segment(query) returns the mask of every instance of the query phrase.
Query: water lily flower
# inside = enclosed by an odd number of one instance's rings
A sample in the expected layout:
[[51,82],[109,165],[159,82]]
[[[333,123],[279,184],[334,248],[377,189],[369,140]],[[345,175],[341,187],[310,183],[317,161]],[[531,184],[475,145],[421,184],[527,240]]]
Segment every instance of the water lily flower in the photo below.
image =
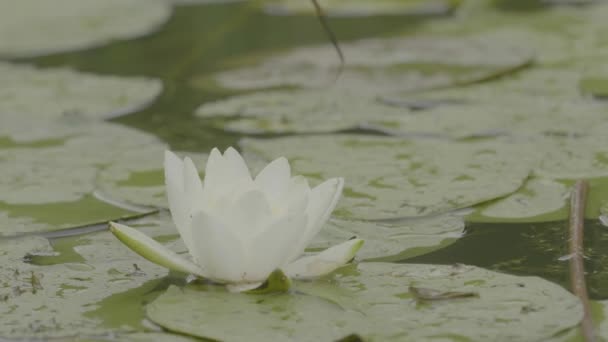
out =
[[173,270],[180,271],[227,285],[239,290],[256,288],[264,282],[273,271],[279,269],[290,278],[311,278],[329,273],[349,262],[364,243],[359,239],[352,239],[315,255],[301,257],[309,243],[325,224],[336,205],[341,194],[344,182],[342,178],[332,178],[311,189],[303,176],[291,176],[290,166],[286,158],[282,157],[271,162],[254,179],[240,154],[234,148],[228,148],[223,155],[216,149],[212,150],[206,165],[205,176],[202,182],[193,161],[187,157],[182,160],[169,150],[165,154],[165,182],[172,219],[192,259],[180,256],[139,231],[124,225],[110,222],[111,230],[122,242],[148,260]]

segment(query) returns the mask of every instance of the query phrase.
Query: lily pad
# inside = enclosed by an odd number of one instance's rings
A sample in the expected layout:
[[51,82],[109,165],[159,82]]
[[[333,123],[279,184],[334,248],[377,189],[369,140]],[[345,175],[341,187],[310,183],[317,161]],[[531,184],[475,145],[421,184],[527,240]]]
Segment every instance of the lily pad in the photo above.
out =
[[[576,298],[561,287],[536,277],[520,277],[498,273],[470,266],[448,266],[404,264],[363,263],[341,269],[331,277],[307,283],[296,283],[296,292],[270,296],[232,294],[211,286],[190,286],[183,288],[171,287],[147,307],[147,315],[151,320],[169,330],[200,337],[226,341],[264,341],[275,340],[332,341],[355,333],[367,340],[397,341],[410,340],[532,341],[546,339],[576,325],[582,317],[581,305]],[[422,303],[417,301],[407,289],[411,286],[442,292],[475,292],[478,297],[448,299]]]
[[570,192],[570,188],[561,182],[545,179],[532,178],[526,182],[522,189],[504,198],[480,205],[476,209],[476,213],[467,217],[467,221],[484,222],[532,222],[555,221],[566,219],[568,216],[568,203]]
[[[48,121],[39,122],[21,119],[17,116],[3,116],[0,136],[7,140],[4,146],[0,146],[0,167],[3,171],[0,177],[0,233],[7,234],[54,230],[122,217],[129,212],[93,198],[94,193],[99,192],[112,199],[146,205],[166,205],[162,174],[162,160],[166,145],[153,136],[121,126],[104,122],[72,121],[68,123]],[[143,184],[131,181],[134,176],[147,173],[156,175],[154,181]]]
[[159,80],[143,77],[131,77],[103,76],[80,72],[66,68],[48,68],[42,69],[31,66],[0,62],[0,73],[3,77],[4,84],[0,89],[0,115],[17,114],[36,120],[45,119],[68,118],[72,120],[82,117],[96,119],[106,119],[134,112],[143,108],[152,102],[160,93],[162,89],[162,84]]
[[104,316],[99,311],[103,306],[103,301],[115,295],[128,291],[132,291],[130,298],[123,298],[122,307],[137,310],[137,305],[141,305],[145,292],[135,293],[142,285],[144,291],[150,291],[155,287],[147,282],[166,276],[167,270],[139,258],[119,242],[108,231],[55,243],[55,250],[45,238],[33,237],[0,241],[0,313],[3,319],[0,329],[0,338],[48,339],[52,337],[97,336],[120,332],[132,332],[141,328],[141,314],[125,318],[116,325],[99,318]]
[[413,140],[355,135],[333,135],[329,136],[293,137],[274,139],[244,139],[241,143],[243,150],[259,154],[269,161],[281,155],[288,157],[295,172],[319,180],[336,176],[345,177],[345,191],[334,215],[344,218],[376,219],[426,215],[469,206],[506,195],[517,190],[528,176],[532,164],[525,162],[525,153],[510,144],[487,141],[457,142],[448,141]]
[[85,0],[56,0],[51,2],[31,0],[16,1],[2,0],[0,4],[0,56],[9,57],[28,57],[44,55],[60,52],[85,49],[105,44],[117,40],[133,39],[154,31],[168,19],[171,13],[171,7],[166,1],[154,0],[109,0],[105,1]]
[[407,219],[384,222],[353,221],[334,219],[329,221],[309,247],[309,251],[323,250],[353,237],[361,238],[365,241],[365,245],[357,254],[357,259],[368,260],[397,261],[431,252],[449,245],[464,235],[464,216],[467,212],[436,215],[428,217]]
[[589,130],[605,122],[605,108],[602,104],[577,101],[548,102],[526,95],[522,98],[514,95],[509,96],[499,91],[506,89],[491,85],[482,92],[474,90],[458,90],[379,100],[368,96],[340,90],[301,90],[260,92],[236,96],[200,105],[195,114],[206,119],[209,124],[225,130],[249,134],[324,133],[363,128],[400,136],[417,137],[437,137],[458,138],[508,136],[568,135],[587,134]]
[[251,134],[260,133],[289,133],[332,132],[361,127],[370,121],[394,122],[407,121],[407,110],[392,107],[373,102],[373,98],[354,94],[349,92],[330,90],[319,91],[313,90],[299,90],[295,91],[275,91],[261,92],[232,97],[227,99],[203,104],[196,111],[196,115],[209,119],[210,124],[225,130]]
[[[333,46],[327,45],[298,48],[289,52],[255,61],[254,66],[241,68],[220,73],[215,76],[215,80],[221,87],[239,90],[284,87],[296,87],[315,88],[328,85],[367,94],[382,94],[433,88],[481,81],[519,69],[529,64],[531,60],[531,52],[527,48],[509,44],[504,33],[498,31],[473,34],[466,36],[441,36],[437,35],[361,40],[340,45],[346,55],[350,59],[336,80],[340,66]],[[207,78],[193,80],[195,84],[207,84]]]
[[[445,14],[450,12],[461,2],[457,0],[360,0],[324,0],[318,1],[328,16],[345,16],[349,17],[354,16],[389,15],[412,15]],[[313,4],[299,0],[280,0],[264,4],[265,9],[272,14],[280,14],[284,15],[295,14],[313,14],[315,13]]]

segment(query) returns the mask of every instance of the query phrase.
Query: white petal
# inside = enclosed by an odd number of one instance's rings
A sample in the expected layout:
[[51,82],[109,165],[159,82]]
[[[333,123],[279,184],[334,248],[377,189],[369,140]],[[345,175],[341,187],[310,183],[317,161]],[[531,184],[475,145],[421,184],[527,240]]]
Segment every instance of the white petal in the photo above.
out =
[[224,164],[226,175],[230,182],[251,182],[252,180],[249,170],[244,160],[240,154],[233,148],[229,147],[224,154]]
[[211,201],[213,198],[217,198],[221,194],[221,190],[225,180],[224,160],[223,157],[217,148],[213,148],[208,158],[206,165],[203,191],[203,195]]
[[300,216],[290,217],[285,217],[270,226],[260,234],[253,239],[251,247],[249,251],[247,273],[248,279],[254,281],[263,281],[276,269],[285,266],[288,262],[287,258],[291,253],[292,248],[301,238],[307,223],[307,216],[300,212]]
[[296,247],[295,245],[289,261],[292,261],[302,254],[310,242],[318,233],[322,228],[335,208],[342,192],[344,182],[343,178],[332,178],[312,189],[308,203],[309,203],[307,210],[308,218],[308,225],[305,233],[302,239]]
[[220,219],[233,233],[242,236],[244,240],[258,234],[266,228],[273,220],[270,207],[264,194],[261,190],[252,190],[244,193],[231,205],[226,207],[222,212]]
[[175,253],[141,232],[128,226],[112,222],[110,222],[110,230],[116,237],[128,247],[143,257],[152,262],[172,270],[193,274],[202,277],[206,277],[203,270],[195,264],[181,257]]
[[269,199],[273,206],[276,206],[280,204],[281,200],[287,193],[290,180],[290,166],[286,158],[282,157],[276,159],[270,163],[259,173],[255,179],[255,183],[261,188]]
[[189,231],[191,223],[190,212],[190,208],[191,204],[185,196],[184,189],[184,163],[173,153],[169,151],[166,151],[164,165],[166,190],[171,214],[174,222],[180,235],[189,249],[188,241],[191,240]]
[[316,255],[301,258],[290,264],[284,268],[285,273],[290,277],[297,279],[308,279],[325,275],[332,272],[352,260],[357,252],[363,245],[364,241],[360,239],[353,239],[332,247]]
[[192,230],[194,250],[193,251],[193,257],[198,264],[205,268],[206,273],[210,279],[220,282],[231,283],[239,283],[245,281],[246,265],[245,247],[237,235],[236,235],[221,222],[214,217],[204,212],[199,212],[194,216]]
[[304,177],[300,176],[295,176],[290,179],[287,202],[288,206],[289,213],[293,215],[297,213],[305,212],[308,205],[310,194],[310,188],[307,181]]

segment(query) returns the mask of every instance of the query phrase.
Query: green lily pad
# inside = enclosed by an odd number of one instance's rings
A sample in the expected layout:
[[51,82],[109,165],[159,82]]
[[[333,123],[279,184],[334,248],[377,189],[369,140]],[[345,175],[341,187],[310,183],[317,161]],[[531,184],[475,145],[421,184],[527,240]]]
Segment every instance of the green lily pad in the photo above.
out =
[[332,136],[290,137],[275,139],[245,139],[240,143],[245,151],[257,153],[268,160],[284,155],[290,159],[294,172],[319,180],[337,176],[345,177],[345,190],[334,215],[344,218],[377,219],[411,216],[422,216],[432,213],[466,207],[489,200],[504,196],[519,189],[531,170],[531,163],[526,161],[524,152],[509,144],[490,141],[452,142],[454,141],[408,140],[394,138],[350,135],[330,135]]
[[528,96],[505,95],[498,86],[490,85],[482,91],[470,90],[458,90],[382,99],[381,103],[372,97],[341,90],[301,90],[260,92],[232,97],[227,99],[205,103],[197,109],[196,114],[206,119],[209,124],[225,130],[248,134],[323,133],[362,128],[379,131],[392,135],[419,137],[437,137],[462,138],[507,135],[516,136],[527,135],[535,137],[540,134],[563,135],[586,134],[591,129],[605,122],[605,108],[602,104],[571,101],[556,103],[544,101]]
[[[68,123],[57,121],[33,121],[14,116],[3,116],[0,134],[6,141],[4,146],[0,145],[0,167],[3,171],[0,180],[0,233],[9,235],[26,232],[55,230],[119,218],[129,213],[130,207],[123,209],[96,199],[106,197],[122,202],[166,207],[162,173],[162,163],[166,145],[153,136],[121,126],[104,122],[72,121]],[[154,179],[149,183],[139,183],[132,180],[142,174],[154,174]],[[96,192],[104,195],[94,198]]]
[[0,5],[0,56],[9,57],[28,57],[44,55],[60,52],[85,49],[105,44],[117,40],[132,39],[150,33],[166,22],[171,13],[171,8],[165,1],[155,0],[110,0],[101,2],[92,0],[58,0],[51,2],[41,2],[34,0],[13,1],[9,0],[1,0]]
[[[116,239],[108,232],[54,241],[54,249],[45,238],[31,237],[0,241],[0,314],[4,318],[0,328],[0,338],[48,339],[52,337],[98,336],[119,332],[132,332],[142,329],[142,318],[140,306],[146,293],[154,289],[155,284],[149,283],[166,275],[168,271],[138,257]],[[130,297],[122,299],[121,310],[127,310],[131,313],[116,323],[104,316],[105,301],[114,296],[131,290]]]
[[[460,0],[435,0],[431,1],[425,0],[324,0],[318,1],[328,16],[359,16],[382,15],[413,15],[442,14],[449,13],[460,4]],[[315,14],[314,6],[309,2],[298,0],[281,0],[263,4],[268,13],[285,15],[294,14]]]
[[[307,283],[296,283],[296,292],[269,296],[228,293],[215,287],[205,286],[171,287],[147,307],[147,315],[151,320],[169,330],[195,336],[226,341],[264,341],[275,340],[332,341],[354,334],[370,340],[395,341],[412,340],[489,341],[532,341],[546,339],[576,325],[582,317],[581,305],[576,298],[561,287],[536,277],[520,277],[498,273],[470,266],[450,266],[403,264],[363,263],[341,269],[331,277]],[[445,299],[429,302],[417,302],[408,290],[410,286],[444,292],[476,292],[479,297]]]
[[208,122],[216,127],[227,130],[250,134],[261,133],[289,133],[332,132],[360,127],[369,122],[398,122],[407,120],[408,111],[376,103],[372,98],[341,91],[325,90],[321,91],[311,90],[298,90],[294,91],[275,91],[261,92],[232,97],[228,99],[205,103],[196,110],[196,115],[205,118],[213,119]]
[[357,259],[364,260],[373,260],[392,261],[401,260],[431,252],[451,244],[464,235],[464,213],[456,212],[427,217],[407,219],[384,222],[375,222],[353,221],[335,219],[329,221],[309,246],[308,251],[315,251],[323,250],[353,237],[362,238],[365,242],[363,247],[357,254]]
[[[509,44],[501,31],[473,34],[466,36],[440,36],[436,35],[379,39],[370,39],[341,44],[344,54],[349,57],[348,62],[336,80],[340,66],[333,46],[327,45],[298,48],[294,50],[268,58],[254,61],[254,66],[235,69],[220,73],[215,76],[215,81],[223,88],[240,90],[285,87],[295,87],[316,88],[328,85],[366,94],[382,94],[433,88],[481,81],[519,69],[529,64],[531,60],[531,54],[528,48]],[[207,85],[208,79],[204,77],[193,80],[195,85]]]
[[4,85],[0,89],[0,115],[17,114],[36,120],[47,119],[66,118],[72,120],[82,117],[96,119],[104,119],[127,114],[141,109],[153,101],[160,93],[162,89],[162,84],[159,80],[142,77],[131,77],[103,76],[80,72],[65,68],[36,68],[31,66],[6,63],[0,62],[0,72],[3,76]]
[[545,179],[532,178],[526,182],[522,189],[506,197],[477,206],[476,212],[467,217],[467,221],[482,222],[532,222],[555,221],[566,219],[568,216],[568,208],[570,188],[561,182]]

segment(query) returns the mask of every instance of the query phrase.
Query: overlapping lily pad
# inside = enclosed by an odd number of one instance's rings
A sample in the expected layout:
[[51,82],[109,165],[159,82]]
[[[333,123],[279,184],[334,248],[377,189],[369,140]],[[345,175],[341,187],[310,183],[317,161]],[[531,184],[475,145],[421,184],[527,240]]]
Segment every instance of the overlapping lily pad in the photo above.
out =
[[[458,0],[370,0],[324,0],[319,2],[326,13],[331,16],[360,16],[383,15],[409,15],[442,14],[449,13],[461,2]],[[298,0],[280,0],[278,1],[267,1],[267,3],[263,3],[268,12],[274,14],[315,14],[314,7],[310,2]]]
[[[325,341],[336,340],[354,334],[370,340],[394,341],[413,340],[531,341],[549,338],[577,324],[582,316],[581,306],[576,298],[561,287],[536,277],[517,277],[463,265],[451,266],[365,263],[344,268],[331,277],[317,281],[296,284],[296,292],[271,296],[261,296],[229,293],[212,286],[189,286],[183,289],[172,287],[147,307],[147,317],[169,330],[205,338],[227,341],[259,341],[280,340]],[[412,288],[434,293],[468,294],[443,300],[414,296]]]
[[132,39],[149,33],[155,30],[167,20],[171,13],[171,6],[162,0],[109,0],[105,1],[85,0],[56,0],[51,2],[31,0],[16,1],[2,0],[0,4],[0,56],[9,57],[27,57],[43,55],[65,51],[78,50],[97,46],[117,40]]
[[204,118],[215,127],[247,134],[322,133],[361,128],[370,129],[394,135],[419,137],[426,136],[457,138],[507,136],[570,135],[581,135],[605,122],[605,107],[601,104],[574,99],[551,102],[527,95],[519,98],[512,93],[505,93],[507,86],[494,86],[484,87],[484,91],[470,90],[458,90],[383,99],[379,101],[373,97],[340,90],[300,90],[261,92],[237,96],[201,105],[196,111],[197,115]]
[[162,84],[159,80],[143,77],[125,77],[97,75],[75,71],[68,68],[37,68],[30,66],[0,62],[0,72],[4,83],[0,90],[0,115],[16,114],[36,120],[66,117],[72,120],[83,117],[87,118],[104,119],[127,114],[138,110],[150,104],[160,93],[162,89]]
[[[316,88],[331,85],[369,94],[381,94],[441,87],[484,80],[522,68],[531,61],[531,51],[526,47],[509,44],[508,36],[505,32],[495,31],[462,36],[440,36],[436,35],[363,40],[342,44],[342,48],[349,59],[338,80],[339,62],[331,45],[326,45],[300,48],[271,57],[255,61],[253,66],[223,72],[214,77],[219,86],[230,89],[258,89],[278,87],[312,87]],[[194,84],[206,84],[206,78],[194,80]]]
[[[162,174],[162,160],[166,145],[153,136],[121,126],[104,122],[74,121],[38,121],[25,120],[19,116],[3,116],[0,134],[5,143],[0,146],[0,166],[3,170],[0,179],[0,231],[2,235],[58,229],[112,219],[125,215],[129,212],[93,198],[96,191],[111,199],[145,205],[165,205],[165,199]],[[148,183],[138,183],[138,175],[148,175]]]
[[241,144],[246,151],[255,152],[270,160],[282,154],[290,158],[294,171],[319,180],[339,175],[346,179],[344,194],[335,215],[347,218],[372,219],[417,216],[469,206],[509,194],[521,186],[531,170],[531,163],[526,163],[525,152],[512,145],[490,141],[454,142],[449,141],[409,140],[394,138],[353,135],[294,137],[275,139],[244,139]]
[[62,242],[54,250],[45,238],[35,237],[0,241],[0,313],[3,318],[0,328],[0,338],[34,338],[103,336],[110,333],[134,331],[142,328],[141,315],[133,315],[113,324],[102,318],[103,300],[130,290],[133,294],[128,298],[123,298],[121,310],[128,310],[134,313],[139,313],[145,293],[154,289],[154,284],[148,282],[164,277],[167,273],[165,269],[139,258],[119,242],[108,232],[103,232]]

